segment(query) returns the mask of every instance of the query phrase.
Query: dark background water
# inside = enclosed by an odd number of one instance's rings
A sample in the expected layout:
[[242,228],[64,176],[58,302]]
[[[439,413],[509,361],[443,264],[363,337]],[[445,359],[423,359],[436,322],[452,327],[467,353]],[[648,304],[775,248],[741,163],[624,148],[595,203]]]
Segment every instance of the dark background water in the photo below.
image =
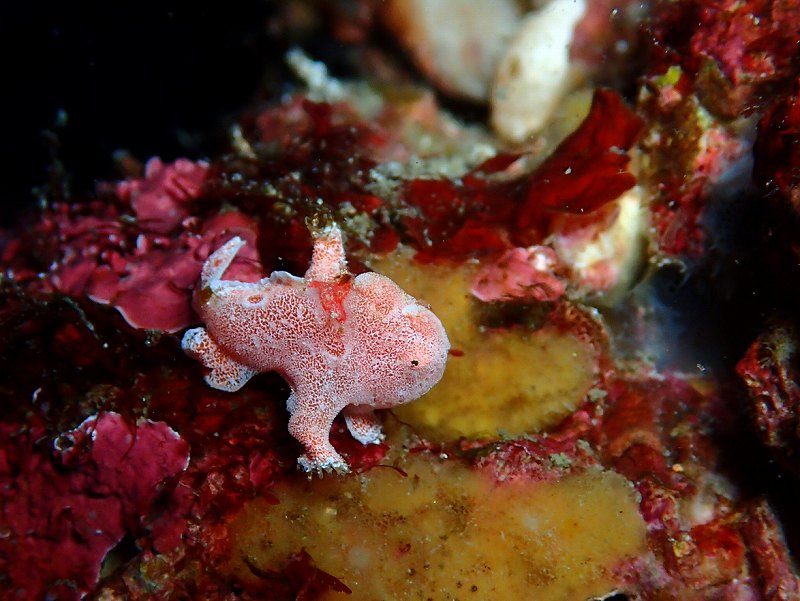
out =
[[21,209],[33,203],[47,185],[52,187],[46,192],[57,196],[65,186],[78,195],[91,192],[96,180],[115,178],[114,152],[123,148],[142,161],[156,154],[168,161],[180,156],[201,157],[217,150],[233,115],[263,90],[263,80],[270,67],[283,53],[278,36],[269,26],[275,3],[267,1],[238,3],[234,11],[228,3],[200,3],[151,0],[88,1],[78,3],[50,0],[6,4],[0,13],[0,70],[2,74],[0,156],[0,225],[10,226]]

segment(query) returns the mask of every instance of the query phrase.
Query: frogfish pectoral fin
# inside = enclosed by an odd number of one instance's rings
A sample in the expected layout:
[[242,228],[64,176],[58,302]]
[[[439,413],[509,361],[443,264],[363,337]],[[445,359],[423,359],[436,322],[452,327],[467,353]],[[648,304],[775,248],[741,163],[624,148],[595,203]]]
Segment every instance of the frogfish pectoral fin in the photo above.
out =
[[216,389],[234,393],[241,388],[258,372],[228,356],[209,335],[205,328],[195,328],[187,331],[182,340],[182,348],[190,356],[199,361],[211,371],[204,377],[208,385]]

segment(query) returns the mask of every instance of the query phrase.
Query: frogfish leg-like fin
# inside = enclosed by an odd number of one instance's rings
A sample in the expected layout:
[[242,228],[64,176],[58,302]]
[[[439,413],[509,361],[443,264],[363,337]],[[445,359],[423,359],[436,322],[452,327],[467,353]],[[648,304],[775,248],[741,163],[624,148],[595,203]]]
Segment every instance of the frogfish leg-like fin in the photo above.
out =
[[182,340],[182,348],[190,356],[199,361],[211,371],[204,377],[208,385],[216,389],[231,392],[235,392],[244,386],[258,372],[228,356],[208,334],[205,328],[195,328],[187,331]]
[[325,399],[298,387],[293,393],[287,405],[291,414],[288,425],[289,433],[305,447],[305,453],[297,460],[300,467],[308,472],[334,471],[343,473],[349,470],[346,462],[330,443],[329,436],[333,422],[340,409]]
[[384,440],[385,436],[382,431],[382,427],[380,419],[371,407],[367,406],[360,406],[348,405],[343,411],[346,425],[352,436],[361,443],[365,445],[372,444],[379,444]]

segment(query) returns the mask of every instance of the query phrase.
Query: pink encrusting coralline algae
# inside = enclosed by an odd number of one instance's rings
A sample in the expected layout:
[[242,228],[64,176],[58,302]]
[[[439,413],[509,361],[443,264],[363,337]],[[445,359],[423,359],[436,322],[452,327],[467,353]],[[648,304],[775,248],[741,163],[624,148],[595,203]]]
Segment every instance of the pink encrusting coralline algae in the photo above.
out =
[[383,275],[370,272],[353,277],[348,271],[340,228],[333,224],[316,233],[311,264],[303,279],[281,271],[254,283],[220,279],[244,243],[236,236],[211,255],[205,263],[201,274],[198,312],[207,327],[188,330],[181,341],[183,349],[210,369],[205,379],[210,386],[221,390],[236,391],[258,372],[275,371],[285,378],[293,390],[286,404],[290,413],[289,431],[307,450],[298,462],[305,471],[346,471],[349,467],[328,440],[334,418],[343,411],[348,430],[362,444],[378,444],[383,438],[380,422],[374,411],[418,399],[442,378],[450,344],[442,324],[432,312]]
[[473,279],[470,290],[475,297],[484,302],[519,300],[532,300],[542,302],[553,302],[565,295],[566,287],[563,280],[556,272],[563,269],[553,248],[541,245],[536,245],[527,248],[517,247],[506,252],[495,261],[481,268]]

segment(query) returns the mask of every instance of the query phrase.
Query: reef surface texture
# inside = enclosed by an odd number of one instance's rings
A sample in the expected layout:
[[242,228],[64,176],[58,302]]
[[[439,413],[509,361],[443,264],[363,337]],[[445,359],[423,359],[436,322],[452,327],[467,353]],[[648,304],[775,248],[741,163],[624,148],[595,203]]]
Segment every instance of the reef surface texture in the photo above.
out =
[[[408,2],[290,0],[275,6],[263,33],[281,48],[263,90],[228,123],[216,150],[162,158],[123,156],[119,178],[72,194],[54,166],[37,206],[0,239],[0,598],[36,601],[407,599],[793,600],[800,598],[796,558],[800,548],[800,371],[798,367],[800,271],[798,148],[800,5],[792,0],[713,0],[521,3],[514,0]],[[534,33],[557,27],[558,78],[540,77],[545,38]],[[537,95],[528,97],[524,83],[535,80]],[[388,30],[399,44],[382,43]]]

